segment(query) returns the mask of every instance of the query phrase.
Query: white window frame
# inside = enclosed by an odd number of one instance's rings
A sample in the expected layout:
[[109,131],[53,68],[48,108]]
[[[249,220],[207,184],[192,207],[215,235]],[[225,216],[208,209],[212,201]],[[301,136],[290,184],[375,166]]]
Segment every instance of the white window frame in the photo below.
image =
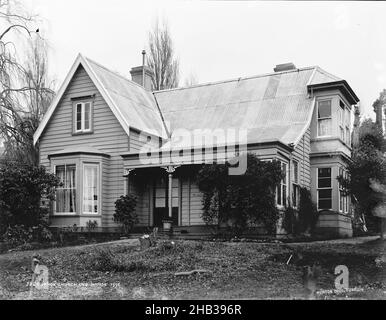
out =
[[[64,166],[66,171],[66,166],[75,166],[75,211],[73,212],[57,212],[56,209],[56,190],[59,189],[66,189],[61,187],[56,187],[55,194],[55,199],[53,202],[53,207],[52,209],[53,215],[77,215],[79,210],[78,205],[78,196],[79,191],[78,182],[78,165],[74,162],[69,162],[67,163],[59,163],[54,165],[54,173],[56,176],[56,168],[59,166]],[[65,175],[66,177],[66,172]]]
[[[338,210],[343,213],[345,209],[345,197],[344,195],[340,195],[344,192],[343,186],[339,181],[338,184],[338,189],[339,201],[339,205]],[[345,177],[345,171],[343,167],[339,167],[339,176]]]
[[[281,160],[279,160],[281,164],[281,168],[283,171],[283,167],[284,165],[286,166],[285,173],[285,179],[283,179],[281,180],[279,185],[276,189],[276,203],[277,207],[282,208],[283,208],[287,205],[288,191],[288,178],[289,180],[288,173],[288,163]],[[286,188],[285,200],[284,198],[283,200],[283,190],[285,186]],[[282,199],[281,204],[278,203],[279,197],[279,192],[277,191],[280,191],[281,201]]]
[[[342,194],[345,191],[341,183],[337,183],[339,184],[338,191],[339,189],[339,209],[338,207],[339,212],[348,214],[350,211],[350,196],[347,194],[342,196],[344,198],[341,198],[341,192]],[[347,179],[348,177],[348,173],[347,169],[343,167],[339,167],[339,175],[342,175],[344,179]]]
[[[299,161],[295,160],[293,160],[292,163],[292,193],[291,198],[292,204],[294,208],[298,208],[300,197],[299,192],[300,186],[299,179],[300,175],[299,168]],[[295,177],[295,162],[297,166],[297,174]],[[296,201],[296,206],[293,202],[294,197],[294,193],[295,193]]]
[[[325,98],[327,99],[322,99],[317,101],[317,108],[316,112],[317,124],[317,137],[330,137],[332,132],[332,111],[333,103],[333,99],[329,98]],[[330,102],[330,116],[328,117],[319,118],[319,105],[321,102],[325,102],[328,101]],[[320,135],[319,130],[319,121],[323,121],[324,120],[330,120],[330,134],[326,135]]]
[[351,114],[350,109],[346,107],[345,110],[345,118],[344,116],[345,124],[345,143],[350,146],[351,142],[351,129],[350,131],[351,123]]
[[[317,198],[317,209],[320,210],[332,210],[333,206],[333,183],[332,179],[333,169],[332,167],[317,167],[316,170],[316,180]],[[331,209],[319,208],[319,190],[331,190]],[[319,169],[330,169],[330,187],[319,187]]]
[[[100,165],[99,163],[89,162],[83,162],[82,169],[83,169],[82,176],[82,180],[81,201],[81,214],[84,215],[100,215],[101,213],[101,182]],[[88,212],[84,211],[84,204],[85,198],[84,200],[85,177],[86,167],[93,167],[97,168],[97,204],[98,212]]]
[[[92,101],[88,100],[84,101],[78,101],[74,102],[74,133],[88,133],[92,132],[92,123],[93,105]],[[86,104],[90,104],[89,117],[89,128],[85,130],[85,114]],[[77,126],[78,120],[77,122],[78,111],[77,113],[78,105],[81,105],[81,129],[78,129]]]
[[339,119],[338,118],[339,126],[339,135],[340,139],[344,142],[346,141],[345,120],[345,111],[346,107],[343,101],[341,100],[339,100],[339,113],[338,111]]

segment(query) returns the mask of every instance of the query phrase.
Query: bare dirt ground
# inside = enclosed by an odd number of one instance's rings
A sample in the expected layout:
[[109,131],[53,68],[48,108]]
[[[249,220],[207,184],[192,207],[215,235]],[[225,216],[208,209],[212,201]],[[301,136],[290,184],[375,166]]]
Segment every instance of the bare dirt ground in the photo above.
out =
[[[140,250],[138,240],[128,240],[95,245],[7,253],[0,255],[0,299],[303,299],[307,298],[302,279],[304,266],[319,265],[321,272],[316,281],[316,299],[386,299],[386,242],[373,237],[295,244],[273,243],[176,241],[160,241],[156,247]],[[39,253],[40,263],[48,268],[48,285],[36,288],[28,285],[32,278],[31,263],[32,255]],[[349,291],[333,292],[335,277],[334,270],[337,265],[346,265],[349,271]],[[206,269],[206,273],[195,273],[191,275],[175,275],[179,272],[190,271],[195,269]]]

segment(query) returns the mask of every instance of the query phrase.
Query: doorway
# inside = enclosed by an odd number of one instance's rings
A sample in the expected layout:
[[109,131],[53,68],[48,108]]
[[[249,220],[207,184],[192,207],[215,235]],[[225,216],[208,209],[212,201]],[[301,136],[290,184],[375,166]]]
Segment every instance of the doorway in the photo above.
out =
[[[163,223],[162,222],[163,219],[168,218],[168,208],[169,206],[168,201],[169,197],[168,188],[168,176],[161,176],[155,180],[154,185],[154,199],[153,222],[154,227],[162,227]],[[172,214],[173,226],[179,226],[179,179],[172,177]]]

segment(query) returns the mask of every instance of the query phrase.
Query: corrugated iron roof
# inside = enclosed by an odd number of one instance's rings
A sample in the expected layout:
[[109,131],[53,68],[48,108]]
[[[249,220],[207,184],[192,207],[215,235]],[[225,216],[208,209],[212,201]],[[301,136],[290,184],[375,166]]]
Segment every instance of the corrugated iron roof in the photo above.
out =
[[[213,132],[217,129],[223,130],[234,129],[232,130],[244,129],[248,131],[248,143],[256,143],[274,141],[279,141],[285,144],[296,143],[303,132],[309,124],[310,115],[313,111],[313,100],[308,96],[307,85],[322,82],[336,81],[338,78],[317,67],[310,67],[272,73],[263,75],[195,86],[187,88],[180,88],[155,92],[154,93],[164,118],[172,135],[172,141],[166,147],[180,148],[186,141],[173,137],[180,129],[190,131],[194,135],[195,130],[209,130]],[[191,144],[195,147],[197,143],[193,137]]]
[[134,82],[129,80],[122,76],[106,68],[90,59],[85,57],[88,63],[95,73],[121,113],[131,127],[163,138],[167,138],[166,131],[153,94]]
[[[61,87],[57,96],[47,112],[34,136],[34,144],[38,140],[58,104],[78,65],[83,64],[95,82],[128,135],[131,127],[170,140],[162,147],[199,147],[201,142],[194,138],[205,130],[213,133],[214,138],[218,139],[216,129],[224,132],[244,130],[248,132],[247,143],[273,142],[278,141],[285,144],[296,144],[309,125],[313,109],[313,101],[308,94],[308,87],[312,85],[318,85],[322,83],[331,83],[342,80],[317,67],[310,67],[266,74],[255,76],[193,86],[186,88],[181,88],[152,92],[146,91],[143,87],[108,69],[88,58],[79,55]],[[226,135],[223,143],[243,143],[245,139],[237,135],[233,138]],[[181,130],[190,133],[190,143],[180,137]]]

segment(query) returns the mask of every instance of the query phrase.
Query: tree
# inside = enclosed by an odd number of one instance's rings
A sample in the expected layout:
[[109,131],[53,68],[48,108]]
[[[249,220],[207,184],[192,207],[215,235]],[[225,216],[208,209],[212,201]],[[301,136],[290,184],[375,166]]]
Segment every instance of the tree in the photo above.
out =
[[178,86],[179,76],[179,61],[174,55],[173,41],[172,41],[167,23],[164,22],[162,26],[159,26],[158,19],[153,28],[149,33],[148,45],[149,47],[148,51],[147,64],[152,72],[152,82],[154,90],[160,90],[174,88]]
[[359,141],[358,145],[354,147],[352,154],[352,161],[349,166],[350,180],[345,180],[339,176],[340,181],[346,188],[348,193],[352,194],[357,201],[357,210],[360,215],[364,214],[371,219],[375,215],[381,222],[381,227],[380,231],[382,238],[386,227],[386,223],[382,223],[386,217],[386,212],[380,210],[385,202],[386,195],[382,191],[382,187],[386,185],[386,158],[384,154],[386,148],[385,139],[383,138],[382,131],[378,125],[368,119],[363,121],[359,129]]
[[378,100],[377,98],[373,104],[374,113],[375,111],[376,115],[376,123],[381,126],[382,126],[382,114],[383,110],[386,110],[386,89],[384,89],[380,92]]
[[[52,83],[48,82],[47,69],[47,48],[43,39],[37,35],[39,30],[31,31],[31,26],[35,19],[24,13],[16,1],[0,1],[0,17],[8,25],[0,37],[0,136],[4,141],[6,159],[23,159],[25,163],[38,164],[38,146],[33,146],[33,135],[42,117],[54,95]],[[12,32],[23,32],[20,38],[15,38],[15,34],[9,41]],[[22,41],[27,42],[28,50],[22,50]],[[26,52],[23,59],[19,52]],[[25,33],[28,37],[22,37]]]

